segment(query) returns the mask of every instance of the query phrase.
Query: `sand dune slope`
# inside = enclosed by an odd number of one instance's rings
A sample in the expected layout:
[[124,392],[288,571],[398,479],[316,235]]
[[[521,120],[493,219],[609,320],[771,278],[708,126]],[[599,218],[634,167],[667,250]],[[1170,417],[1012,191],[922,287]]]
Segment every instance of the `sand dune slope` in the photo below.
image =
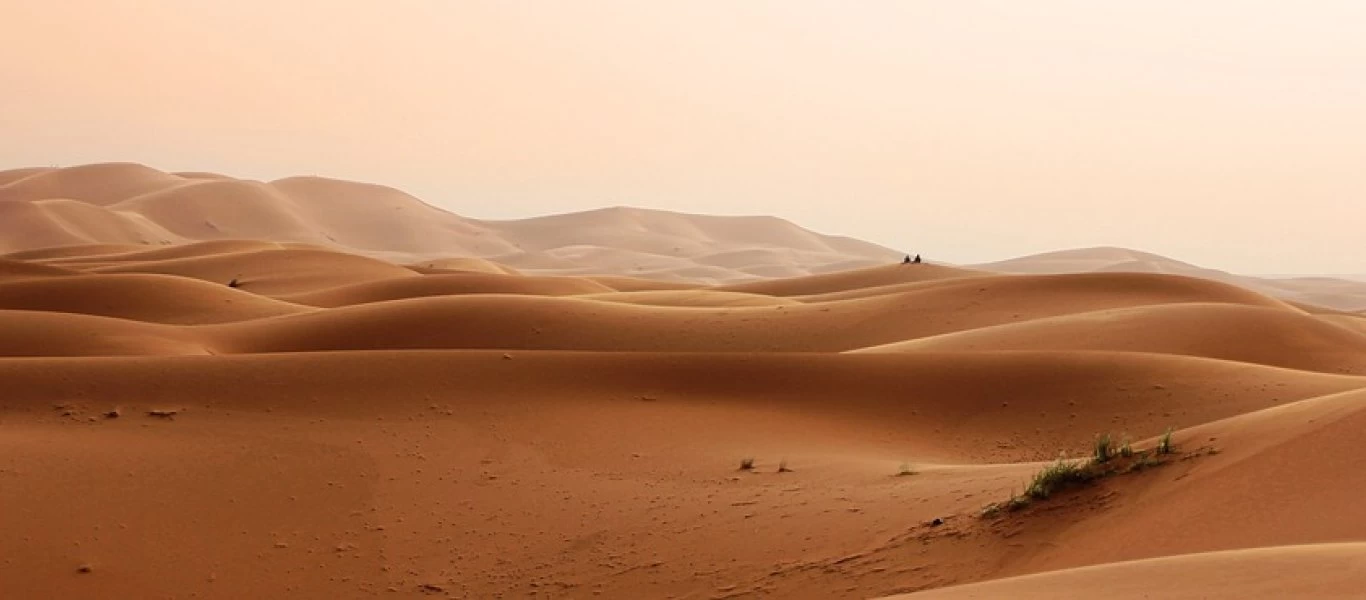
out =
[[748,307],[771,306],[796,306],[801,303],[786,298],[755,294],[714,290],[647,290],[645,291],[619,292],[585,295],[587,299],[645,305],[685,307]]
[[[1005,575],[1022,564],[1027,570],[1070,568],[1091,561],[1098,543],[1149,555],[1192,550],[1189,541],[1118,536],[1113,519],[1080,511],[1067,498],[1020,524],[1027,533],[1001,538],[976,519],[976,508],[1007,493],[1030,469],[995,462],[1040,459],[1087,444],[1087,432],[1110,426],[1149,436],[1170,424],[1196,424],[1363,385],[1360,379],[1182,357],[1018,355],[681,355],[502,352],[362,352],[310,354],[0,361],[9,392],[0,399],[0,507],[0,546],[27,549],[0,563],[0,580],[20,595],[147,597],[160,595],[362,597],[375,593],[420,594],[427,585],[472,598],[557,589],[610,598],[734,595],[738,597],[857,598]],[[1220,511],[1210,495],[1183,484],[1241,463],[1255,469],[1265,461],[1239,459],[1226,429],[1180,431],[1177,442],[1193,451],[1199,440],[1216,435],[1226,451],[1119,483],[1116,510]],[[1059,534],[1081,527],[1098,528],[1076,551]],[[1168,482],[1146,502],[1128,500],[1153,481]],[[1262,540],[1303,524],[1288,520],[1247,540]],[[736,460],[757,455],[757,472],[737,472]],[[897,463],[911,459],[921,473],[897,478]],[[1314,514],[1315,495],[1285,509]],[[180,411],[170,420],[144,416],[151,409]],[[1247,451],[1274,451],[1282,436]],[[1288,544],[1322,537],[1312,528]],[[99,416],[113,407],[123,410],[118,420]],[[948,519],[943,530],[925,525],[933,518]],[[1219,486],[1246,472],[1201,483]],[[1233,486],[1238,502],[1258,502]],[[784,457],[793,471],[773,472]],[[1213,532],[1235,523],[1231,514]]]
[[[755,352],[764,351],[826,352],[851,350],[940,334],[1100,308],[1138,304],[1217,299],[1268,307],[1268,319],[1293,310],[1269,298],[1212,282],[1169,276],[1129,275],[1079,275],[1036,278],[1014,277],[946,281],[938,285],[900,294],[825,303],[728,307],[718,308],[696,300],[690,308],[591,301],[587,299],[488,295],[422,298],[362,305],[311,315],[302,315],[221,330],[232,341],[226,346],[246,352],[364,349],[477,348],[574,350]],[[710,304],[726,303],[725,297],[715,297]],[[1317,366],[1332,371],[1336,364]]]
[[105,163],[61,168],[25,169],[14,175],[0,176],[0,202],[11,200],[39,200],[53,198],[67,198],[100,206],[112,205],[124,199],[185,184],[185,179],[142,165],[127,163]]
[[[50,252],[34,251],[15,255],[52,265],[63,265],[75,268],[87,268],[111,265],[236,254],[257,251],[309,247],[299,244],[287,244],[256,240],[216,240],[211,241],[153,248],[149,249],[141,246],[105,246],[71,247],[56,249]],[[89,252],[81,252],[81,248],[89,248]]]
[[224,286],[193,279],[161,275],[130,275],[88,275],[76,277],[52,277],[19,281],[0,281],[0,310],[20,310],[86,314],[157,323],[191,325],[243,321],[304,312],[309,309]]
[[95,243],[134,244],[159,243],[169,241],[170,235],[156,227],[146,227],[136,219],[115,214],[95,206],[67,199],[49,199],[35,202],[21,201],[0,202],[0,245],[0,252],[13,252],[31,249]]
[[1256,598],[1356,598],[1366,586],[1366,543],[1343,543],[1300,546],[1286,546],[1205,553],[1126,562],[1031,575],[899,596],[898,600],[956,600],[1009,598],[1023,600],[1048,600],[1067,597],[1100,597],[1122,600],[1152,599],[1205,600]]
[[1347,310],[1366,310],[1366,282],[1348,277],[1258,277],[1234,274],[1201,267],[1154,254],[1121,248],[1100,247],[1075,249],[1051,252],[972,266],[978,269],[1001,272],[1037,274],[1092,272],[1133,272],[1179,274],[1229,283],[1288,300]]
[[143,356],[205,354],[209,352],[196,337],[178,329],[164,326],[112,318],[54,312],[11,310],[0,310],[0,356],[11,357]]
[[80,274],[77,271],[25,261],[0,258],[0,284],[14,281],[65,276]]
[[316,292],[288,296],[289,301],[320,307],[336,307],[410,298],[483,294],[503,294],[565,296],[611,292],[611,288],[588,279],[567,277],[541,277],[478,273],[443,273],[412,277],[385,279],[335,287]]
[[[1366,420],[1366,392],[1359,390],[1309,399],[1231,417],[1179,431],[1175,438],[1190,459],[1132,477],[1115,478],[1093,489],[1077,491],[1050,501],[1051,507],[994,522],[987,540],[1029,524],[1016,538],[1011,563],[999,575],[1029,573],[1176,554],[1281,545],[1318,544],[1361,540],[1366,534],[1366,519],[1351,507],[1365,482],[1352,450],[1362,444]],[[1279,574],[1283,580],[1304,581],[1298,574]]]
[[90,272],[160,274],[191,278],[225,285],[236,279],[243,290],[266,295],[288,294],[329,288],[358,282],[421,276],[408,269],[373,259],[327,251],[300,249],[279,249],[138,262],[118,262],[90,268]]
[[1103,350],[1159,353],[1200,356],[1294,368],[1361,374],[1366,373],[1366,337],[1356,331],[1310,315],[1269,307],[1199,303],[1187,303],[1125,308],[1081,313],[969,330],[864,349],[869,352],[1053,350]]
[[909,265],[894,264],[825,274],[722,286],[722,290],[778,296],[803,296],[864,289],[901,283],[918,283],[973,276],[982,273],[961,269],[927,264]]

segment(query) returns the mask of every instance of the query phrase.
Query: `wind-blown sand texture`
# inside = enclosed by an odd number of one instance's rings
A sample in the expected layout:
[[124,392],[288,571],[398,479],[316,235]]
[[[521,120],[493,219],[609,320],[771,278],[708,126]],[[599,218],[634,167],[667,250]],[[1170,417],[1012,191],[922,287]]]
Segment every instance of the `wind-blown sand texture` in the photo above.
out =
[[[897,254],[859,242],[819,236],[781,221],[692,217],[623,209],[500,223],[464,220],[382,187],[300,178],[262,184],[202,175],[180,177],[128,164],[0,172],[0,319],[0,596],[18,598],[496,598],[1053,598],[1101,594],[1117,598],[1353,597],[1366,587],[1366,512],[1358,509],[1366,477],[1366,317],[1214,278],[1083,268],[1071,273],[1002,274],[983,266],[897,265]],[[1059,452],[1084,457],[1097,433],[1127,434],[1144,450],[1169,426],[1178,450],[1166,464],[1069,489],[1017,511],[984,518],[982,507],[1008,498]],[[776,265],[800,276],[777,279],[743,277]],[[634,259],[661,256],[643,272],[669,281],[632,276]]]

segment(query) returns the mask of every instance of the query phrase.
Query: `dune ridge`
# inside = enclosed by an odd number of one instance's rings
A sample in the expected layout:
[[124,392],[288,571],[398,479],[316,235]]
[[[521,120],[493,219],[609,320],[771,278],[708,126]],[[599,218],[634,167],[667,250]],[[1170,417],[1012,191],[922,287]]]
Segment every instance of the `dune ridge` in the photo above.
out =
[[483,221],[451,214],[391,187],[316,177],[294,177],[265,182],[198,173],[166,173],[138,164],[110,163],[69,167],[0,171],[0,253],[89,244],[180,245],[199,241],[257,239],[309,244],[398,262],[429,263],[472,257],[516,269],[549,274],[599,274],[644,275],[662,279],[715,282],[798,275],[891,262],[899,255],[893,250],[850,238],[820,235],[773,217],[717,217],[622,207],[510,221]]

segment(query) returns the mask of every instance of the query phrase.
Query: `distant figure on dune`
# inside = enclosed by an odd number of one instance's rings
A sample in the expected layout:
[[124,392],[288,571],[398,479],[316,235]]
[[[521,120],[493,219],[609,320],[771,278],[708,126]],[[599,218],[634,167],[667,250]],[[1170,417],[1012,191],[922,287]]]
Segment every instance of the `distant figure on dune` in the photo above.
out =
[[914,258],[913,263],[918,264],[922,262],[921,256],[918,253]]
[[919,264],[922,262],[920,254],[916,254],[913,259],[910,255],[906,255],[901,264]]
[[910,264],[912,263],[912,259],[910,255],[906,255],[903,261],[902,260],[902,264]]

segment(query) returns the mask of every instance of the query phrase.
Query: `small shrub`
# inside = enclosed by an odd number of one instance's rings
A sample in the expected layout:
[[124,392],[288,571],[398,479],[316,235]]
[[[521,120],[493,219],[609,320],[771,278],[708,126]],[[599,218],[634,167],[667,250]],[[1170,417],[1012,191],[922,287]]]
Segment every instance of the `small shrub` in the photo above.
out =
[[788,463],[786,459],[781,459],[777,471],[779,473],[783,473],[792,472],[792,469],[788,468]]
[[1098,464],[1102,464],[1114,457],[1114,450],[1113,441],[1109,433],[1104,433],[1097,436],[1094,442],[1092,460]]
[[1170,454],[1173,452],[1174,448],[1172,441],[1172,436],[1173,430],[1169,427],[1160,437],[1156,446],[1156,453],[1163,455]]
[[1120,457],[1129,458],[1134,455],[1134,451],[1132,447],[1132,443],[1129,437],[1126,434],[1123,438],[1118,452]]
[[902,462],[896,475],[896,476],[901,477],[913,475],[916,473],[908,462]]
[[228,287],[233,288],[238,288],[241,284],[237,278],[233,278],[227,283]]
[[755,458],[751,457],[741,458],[739,469],[746,471],[753,470]]
[[1029,499],[1043,499],[1047,498],[1056,491],[1069,484],[1087,481],[1090,477],[1083,464],[1059,458],[1055,463],[1036,473],[1024,492],[1023,496]]

